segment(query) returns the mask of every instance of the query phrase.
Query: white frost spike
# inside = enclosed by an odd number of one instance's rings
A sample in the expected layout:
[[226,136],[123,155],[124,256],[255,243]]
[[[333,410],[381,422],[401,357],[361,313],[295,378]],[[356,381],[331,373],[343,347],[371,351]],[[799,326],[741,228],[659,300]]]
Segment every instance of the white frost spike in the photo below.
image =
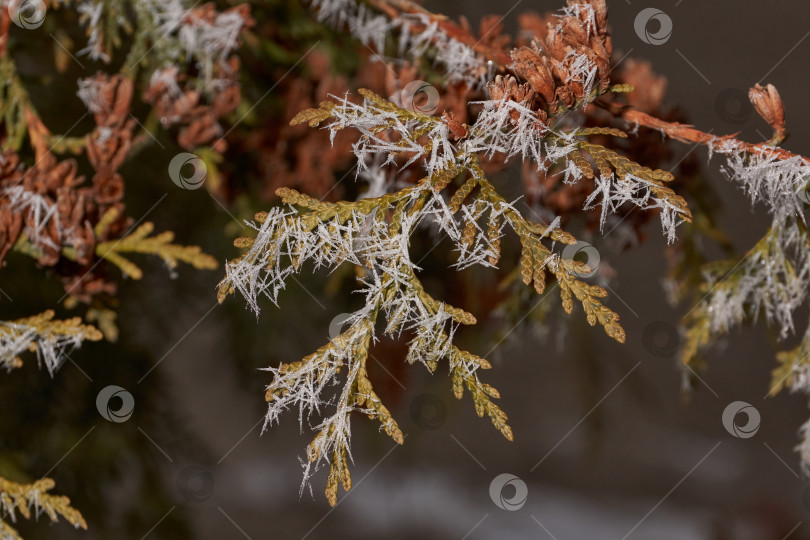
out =
[[[333,121],[325,127],[331,130],[332,138],[338,131],[348,128],[355,128],[363,135],[353,146],[353,151],[358,161],[358,172],[368,171],[368,163],[380,163],[375,158],[379,153],[386,157],[382,165],[393,163],[399,154],[408,153],[414,154],[402,167],[406,167],[420,158],[424,158],[428,175],[446,168],[455,161],[455,149],[449,138],[449,130],[446,124],[440,121],[432,121],[426,126],[419,118],[401,119],[396,111],[386,110],[365,99],[361,105],[353,103],[346,98],[331,96],[337,100],[338,106],[332,111]],[[431,153],[427,154],[422,144],[411,135],[419,127],[429,127],[428,132],[423,135],[431,141]],[[383,135],[377,128],[383,124],[389,124],[389,128]]]
[[676,234],[676,228],[684,221],[680,214],[680,209],[672,204],[665,198],[656,198],[652,190],[655,185],[644,179],[628,173],[622,179],[613,174],[607,177],[600,174],[594,178],[595,188],[585,201],[585,210],[601,205],[601,228],[604,229],[608,216],[618,211],[620,207],[626,203],[632,204],[643,210],[660,209],[660,218],[663,231],[669,243],[675,242]]
[[764,150],[757,153],[732,152],[728,155],[727,164],[722,170],[730,180],[737,182],[753,203],[764,202],[769,208],[770,213],[782,223],[789,217],[795,217],[804,221],[804,211],[807,207],[805,189],[810,178],[810,162],[799,156],[794,156],[788,159],[781,159],[774,153]]
[[[415,212],[403,212],[398,232],[392,232],[388,221],[371,214],[355,213],[345,218],[319,223],[308,229],[304,224],[308,219],[293,208],[275,208],[267,214],[257,232],[253,245],[243,257],[229,263],[226,268],[226,281],[245,297],[249,306],[258,313],[258,298],[265,295],[275,303],[289,276],[301,270],[304,263],[334,269],[346,260],[366,269],[360,292],[366,297],[363,307],[348,318],[349,328],[294,368],[280,366],[267,368],[274,378],[268,389],[270,398],[264,429],[277,422],[283,411],[297,408],[301,430],[307,426],[321,433],[309,448],[307,458],[301,460],[304,470],[302,490],[308,485],[310,477],[337,452],[345,451],[350,459],[350,412],[374,412],[350,404],[349,393],[362,366],[357,353],[376,340],[373,322],[379,309],[387,317],[386,334],[398,335],[405,331],[412,336],[406,360],[434,369],[438,361],[453,355],[453,338],[458,324],[442,305],[432,301],[414,282],[415,264],[410,260],[409,239],[422,221],[436,224],[441,229],[448,231],[460,255],[458,265],[488,264],[485,258],[494,254],[487,240],[479,237],[473,250],[462,246],[459,226],[443,198],[427,184],[413,189],[405,200],[409,207],[419,199],[427,201]],[[479,209],[469,205],[462,210],[467,218],[501,217],[510,205],[481,204]],[[328,407],[330,415],[313,427],[310,420]],[[466,368],[471,374],[477,368],[470,364]]]
[[11,212],[23,214],[25,222],[24,232],[31,242],[39,246],[46,246],[53,249],[59,248],[47,234],[47,229],[54,224],[61,243],[71,244],[73,231],[62,226],[56,203],[51,202],[40,194],[26,190],[22,185],[5,188],[2,192],[9,200],[9,208]]
[[[482,105],[482,109],[470,130],[470,134],[464,142],[464,150],[469,153],[484,153],[488,158],[498,153],[504,153],[506,162],[512,156],[518,155],[524,160],[531,160],[538,164],[539,169],[544,162],[543,146],[547,128],[537,118],[534,111],[522,104],[504,99],[470,103],[472,105]],[[517,116],[516,120],[512,118],[513,111]]]
[[754,250],[734,268],[735,280],[732,286],[714,287],[705,302],[711,317],[712,331],[725,333],[749,316],[754,318],[763,313],[768,321],[776,325],[780,337],[784,339],[794,332],[794,314],[807,297],[810,277],[810,246],[805,235],[795,221],[784,227],[775,220],[767,244],[770,248],[765,252]]
[[[151,23],[138,28],[139,32],[150,34],[148,41],[152,44],[148,51],[153,51],[161,57],[161,69],[167,63],[186,64],[193,61],[199,72],[198,78],[199,90],[214,93],[227,83],[213,76],[216,68],[227,69],[226,59],[238,48],[238,37],[245,23],[241,14],[233,10],[218,14],[210,21],[203,17],[190,16],[192,8],[188,8],[181,0],[142,0],[134,6],[139,15],[151,19]],[[119,2],[106,2],[98,0],[80,0],[76,8],[80,15],[79,21],[85,28],[89,36],[87,46],[79,51],[80,55],[86,54],[93,60],[100,60],[106,63],[111,60],[104,50],[105,25],[111,23],[119,26],[132,25],[132,21],[124,5]]]
[[[587,56],[574,51],[570,51],[563,60],[563,64],[567,64],[568,76],[564,82],[568,83],[573,82],[577,82],[581,84],[585,95],[589,96],[595,85],[598,69],[595,63]],[[588,105],[588,100],[584,100],[583,107]],[[568,59],[573,58],[573,60]]]
[[[564,16],[568,16],[576,18],[585,22],[585,28],[589,39],[590,38],[591,32],[596,33],[598,29],[595,12],[593,6],[587,3],[574,3],[564,7],[560,10]],[[562,23],[557,25],[556,30],[559,33],[563,32]]]
[[28,325],[10,322],[0,322],[0,365],[10,371],[14,367],[15,359],[21,354],[30,350],[32,343],[36,350],[37,358],[39,363],[44,363],[49,373],[53,375],[63,362],[71,350],[80,346],[83,340],[80,335],[67,335],[51,333],[39,334],[37,329]]
[[100,1],[95,2],[86,0],[77,4],[77,9],[79,16],[79,23],[85,26],[88,32],[88,41],[87,46],[78,52],[79,55],[87,54],[93,61],[102,61],[106,63],[110,61],[109,56],[102,50],[101,33],[102,32],[100,22],[104,7],[104,2]]
[[[411,59],[420,59],[430,50],[433,54],[433,62],[444,70],[447,83],[465,82],[473,88],[482,88],[486,83],[486,62],[474,49],[447,35],[436,22],[431,21],[425,14],[407,14],[396,20],[390,20],[386,16],[378,14],[353,0],[309,0],[310,7],[317,11],[317,18],[336,27],[346,27],[353,36],[365,44],[374,46],[378,54],[384,54],[384,45],[388,36],[394,34],[398,35],[400,54],[406,53]],[[424,28],[419,32],[412,32],[413,25],[418,25]]]

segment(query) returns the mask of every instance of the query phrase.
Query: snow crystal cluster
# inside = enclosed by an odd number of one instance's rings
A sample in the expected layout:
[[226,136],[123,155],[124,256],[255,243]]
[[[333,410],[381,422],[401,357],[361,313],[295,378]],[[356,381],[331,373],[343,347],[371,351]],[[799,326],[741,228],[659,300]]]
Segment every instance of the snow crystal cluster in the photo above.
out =
[[144,54],[155,54],[164,68],[176,64],[194,63],[199,72],[200,91],[214,93],[227,83],[217,78],[217,70],[228,69],[225,60],[235,52],[239,44],[239,35],[245,23],[243,16],[235,10],[218,13],[210,20],[204,15],[198,16],[180,0],[112,0],[80,0],[77,5],[81,23],[88,31],[88,45],[78,53],[86,54],[93,60],[107,62],[111,60],[106,50],[108,37],[104,35],[107,17],[115,17],[114,22],[120,28],[131,26],[133,21],[125,16],[131,8],[137,13],[138,33],[149,33],[149,48]]
[[[476,102],[482,109],[470,131],[470,135],[463,143],[462,149],[466,153],[482,153],[489,157],[502,153],[506,162],[513,156],[518,156],[524,161],[534,162],[539,170],[547,170],[551,164],[564,161],[566,165],[562,173],[565,184],[574,184],[582,178],[582,172],[569,155],[577,150],[576,132],[567,133],[552,130],[538,121],[533,111],[526,106],[505,99]],[[632,204],[643,210],[658,209],[663,231],[670,243],[675,241],[677,226],[683,223],[682,211],[666,198],[657,196],[655,192],[656,184],[628,173],[622,179],[613,173],[609,178],[600,175],[595,179],[596,187],[586,200],[584,209],[588,210],[601,204],[601,226],[603,230],[609,216],[615,214],[623,204]]]
[[[103,1],[94,1],[90,0],[78,2],[76,8],[79,15],[79,22],[86,27],[88,35],[88,41],[86,47],[82,49],[77,53],[80,55],[87,55],[92,61],[98,61],[109,62],[111,59],[104,49],[101,19],[105,5]],[[118,22],[119,26],[123,25],[126,21],[121,18]]]
[[314,227],[308,228],[305,218],[292,209],[274,208],[267,215],[260,227],[250,223],[257,231],[257,236],[247,254],[226,266],[226,280],[245,298],[253,311],[259,313],[259,298],[266,297],[275,304],[289,277],[299,272],[305,262],[311,262],[314,268],[335,268],[344,262],[367,268],[370,260],[373,264],[372,281],[367,282],[367,292],[380,291],[383,281],[403,286],[409,283],[418,266],[411,261],[409,250],[410,237],[415,229],[424,221],[434,224],[452,240],[459,255],[456,265],[463,268],[475,264],[491,266],[486,259],[496,254],[484,231],[479,230],[475,240],[470,247],[462,242],[463,222],[477,219],[487,213],[491,219],[499,219],[510,206],[506,204],[480,203],[477,208],[462,208],[462,218],[455,217],[443,197],[432,190],[428,183],[409,191],[402,203],[408,206],[425,194],[429,197],[419,211],[411,214],[404,211],[398,231],[392,231],[388,222],[378,217],[376,209],[369,214],[352,213],[343,223],[337,219],[317,223]]
[[[566,16],[574,18],[585,22],[585,29],[589,39],[592,32],[595,34],[598,30],[598,25],[595,11],[593,5],[586,3],[572,3],[560,8],[561,13],[560,17]],[[562,22],[555,28],[558,33],[562,33]]]
[[[428,175],[448,168],[455,160],[455,149],[449,138],[449,129],[444,122],[436,121],[428,123],[429,131],[423,135],[432,142],[429,155],[423,145],[414,134],[416,127],[424,127],[424,121],[419,118],[403,119],[400,111],[380,107],[366,99],[362,105],[358,105],[346,99],[334,96],[339,106],[333,111],[334,120],[328,125],[333,139],[338,131],[351,127],[358,130],[362,136],[352,147],[358,162],[358,170],[365,170],[365,161],[381,154],[387,156],[383,165],[394,163],[396,156],[405,152],[413,155],[402,167],[406,167],[415,162],[421,157],[425,158]],[[389,130],[380,133],[379,126],[389,124]]]
[[725,333],[749,316],[755,321],[761,314],[776,328],[782,340],[795,332],[794,315],[807,298],[810,275],[810,244],[805,233],[794,224],[789,226],[773,229],[764,243],[756,247],[730,271],[727,284],[722,282],[723,276],[706,276],[713,290],[705,300],[711,319],[711,331]]
[[101,93],[106,81],[96,77],[89,77],[78,80],[78,88],[77,95],[91,113],[96,114],[109,114],[113,104],[107,104]]
[[[598,68],[595,62],[586,55],[572,50],[567,53],[562,63],[567,66],[568,72],[564,81],[567,84],[574,82],[581,84],[583,88],[583,92],[585,96],[589,96],[593,90],[597,81]],[[587,107],[588,100],[584,100],[582,107]]]
[[[785,157],[769,149],[748,151],[731,142],[723,142],[715,151],[725,155],[727,161],[722,169],[728,179],[738,185],[754,204],[761,203],[769,210],[772,220],[769,232],[744,258],[722,276],[707,276],[711,290],[703,302],[704,310],[708,316],[712,332],[726,332],[749,317],[755,321],[761,314],[775,328],[781,340],[794,334],[796,329],[795,316],[807,300],[810,286],[810,237],[807,232],[805,212],[810,201],[807,190],[810,179],[810,162],[799,156]],[[810,391],[810,327],[808,327],[791,367],[792,391]],[[800,428],[802,441],[797,447],[806,473],[810,475],[810,420]]]
[[80,346],[83,340],[82,335],[66,335],[49,332],[41,333],[37,328],[24,324],[0,321],[0,365],[10,371],[16,364],[19,355],[30,350],[35,346],[38,362],[43,363],[52,376],[63,362],[71,350]]
[[761,203],[767,207],[772,218],[771,228],[767,236],[724,276],[707,276],[712,286],[711,293],[704,301],[711,319],[712,330],[725,332],[748,317],[755,319],[761,314],[775,325],[781,339],[787,338],[795,332],[794,315],[807,298],[810,275],[810,238],[806,232],[804,212],[807,204],[806,186],[810,177],[810,163],[798,156],[783,159],[774,152],[767,150],[745,152],[732,146],[720,152],[727,154],[727,163],[722,169],[728,179],[736,183],[750,199],[752,204]]
[[[6,187],[0,192],[7,201],[9,212],[25,216],[24,232],[30,242],[36,245],[58,250],[62,244],[72,245],[74,231],[62,225],[56,203],[52,202],[41,194],[27,190],[21,185]],[[54,241],[48,231],[55,231],[60,241],[58,246]]]
[[655,196],[654,192],[655,184],[634,175],[627,173],[622,178],[613,174],[607,177],[600,174],[594,178],[595,188],[586,199],[584,209],[588,210],[597,206],[601,205],[601,226],[603,230],[609,214],[615,214],[621,206],[628,202],[643,210],[660,209],[659,215],[663,232],[670,244],[676,240],[676,227],[684,222],[681,209],[665,198]]
[[[405,14],[394,20],[373,11],[353,0],[311,0],[310,5],[317,13],[318,20],[326,22],[336,27],[345,28],[364,44],[373,45],[379,54],[383,53],[386,40],[389,35],[398,35],[399,55],[414,58],[422,58],[429,49],[434,52],[433,63],[443,70],[448,83],[465,82],[473,88],[481,88],[486,84],[487,66],[485,60],[470,47],[447,35],[437,23],[424,14]],[[421,27],[419,32],[413,32],[415,26]]]
[[766,204],[775,221],[783,223],[790,219],[797,219],[804,222],[804,213],[808,203],[807,185],[810,180],[810,163],[801,156],[795,156],[782,160],[776,153],[765,150],[757,153],[731,152],[727,157],[727,164],[722,169],[728,179],[738,184],[743,191],[750,199],[752,204],[759,202]]
[[[538,120],[535,111],[524,105],[505,98],[498,100],[490,100],[470,103],[473,105],[479,105],[483,107],[469,131],[469,136],[463,141],[463,151],[468,154],[481,153],[488,157],[503,153],[505,162],[514,156],[519,156],[523,161],[532,160],[540,167],[548,161],[543,150],[545,145],[545,137],[548,133],[548,128]],[[564,154],[573,150],[573,140],[571,145],[559,151]]]
[[[302,460],[305,470],[305,483],[318,465],[337,449],[348,448],[350,435],[349,411],[371,412],[349,403],[347,394],[361,367],[357,352],[376,339],[373,322],[378,311],[384,313],[387,321],[384,334],[398,336],[405,332],[412,336],[406,361],[430,367],[453,354],[453,337],[458,323],[442,304],[426,297],[415,275],[418,268],[409,255],[410,237],[422,221],[428,221],[445,233],[453,242],[459,255],[457,265],[488,264],[487,259],[495,255],[490,236],[479,230],[472,245],[465,245],[462,239],[463,221],[478,219],[487,211],[491,219],[501,218],[508,205],[483,204],[477,209],[465,209],[462,218],[456,218],[444,199],[426,183],[410,189],[398,203],[409,207],[420,201],[419,211],[402,213],[400,225],[394,231],[388,221],[377,214],[388,209],[376,209],[367,214],[353,212],[345,219],[310,222],[293,208],[274,208],[263,219],[253,244],[243,257],[227,264],[225,281],[233,286],[247,301],[249,306],[258,313],[260,297],[266,297],[275,303],[289,278],[307,262],[315,268],[336,268],[345,261],[364,269],[359,292],[365,296],[364,306],[343,322],[349,328],[339,336],[332,336],[330,344],[309,357],[292,373],[284,366],[267,368],[275,376],[269,389],[274,397],[269,403],[265,427],[277,422],[280,414],[289,409],[297,409],[301,428],[328,405],[333,413],[313,428],[329,435],[316,438],[309,451],[314,460]],[[478,366],[457,357],[454,361],[468,374],[473,374]],[[339,383],[338,370],[349,380],[337,393],[328,390]]]

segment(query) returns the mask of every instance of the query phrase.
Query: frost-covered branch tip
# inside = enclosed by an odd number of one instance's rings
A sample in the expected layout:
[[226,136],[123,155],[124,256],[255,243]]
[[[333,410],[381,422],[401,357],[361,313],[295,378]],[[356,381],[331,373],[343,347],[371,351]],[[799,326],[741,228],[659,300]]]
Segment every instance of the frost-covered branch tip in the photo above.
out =
[[85,341],[99,341],[102,337],[101,332],[91,325],[84,325],[79,317],[65,320],[54,320],[54,312],[49,310],[41,314],[26,318],[0,322],[0,365],[8,370],[22,366],[20,355],[26,352],[35,352],[39,362],[44,364],[50,374],[54,374],[72,349],[79,347]]

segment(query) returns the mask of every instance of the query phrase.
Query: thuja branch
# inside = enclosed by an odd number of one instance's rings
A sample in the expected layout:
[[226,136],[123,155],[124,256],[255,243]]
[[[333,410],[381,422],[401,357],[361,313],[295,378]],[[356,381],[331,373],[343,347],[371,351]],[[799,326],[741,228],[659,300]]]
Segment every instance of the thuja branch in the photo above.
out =
[[[472,35],[468,28],[455,23],[444,16],[433,13],[419,5],[407,0],[368,0],[369,4],[392,19],[400,19],[404,16],[409,15],[421,16],[426,23],[435,25],[448,36],[466,45],[481,55],[494,61],[501,65],[505,65],[510,61],[509,57],[505,52],[489,46],[482,39]],[[424,32],[427,28],[427,24],[412,24],[412,31],[416,33]]]
[[[752,152],[767,150],[781,159],[789,159],[797,156],[808,159],[783,149],[774,147],[785,139],[784,114],[778,94],[771,84],[764,88],[757,85],[752,90],[752,100],[758,112],[774,129],[774,138],[764,143],[749,143],[737,139],[732,135],[712,135],[689,125],[664,121],[646,112],[615,103],[595,102],[617,117],[637,125],[660,131],[674,140],[691,143],[698,143],[719,151],[731,148]],[[473,35],[468,28],[454,23],[445,16],[431,12],[406,0],[370,0],[369,4],[391,19],[398,19],[407,14],[417,15],[435,24],[450,37],[468,45],[479,55],[484,62],[488,62],[501,73],[509,73],[520,81],[529,83],[535,90],[543,94],[549,102],[559,98],[554,93],[554,85],[551,81],[552,75],[547,63],[539,63],[526,58],[521,49],[513,49],[509,55],[504,51],[482,45],[482,39]],[[569,0],[569,9],[578,14],[583,13],[599,32],[606,33],[607,7],[604,0]],[[556,47],[555,35],[562,36],[560,29],[571,28],[570,20],[565,20],[556,28],[550,27],[550,36],[545,48],[553,53]],[[631,91],[633,87],[614,87],[612,91]],[[571,43],[570,36],[563,38]]]
[[[627,338],[616,313],[603,304],[606,290],[585,280],[592,268],[560,253],[559,246],[577,244],[574,236],[562,230],[562,219],[581,208],[603,228],[617,214],[621,219],[633,207],[657,214],[668,243],[675,243],[677,227],[694,219],[685,198],[673,189],[674,174],[635,162],[649,132],[634,131],[631,146],[616,140],[630,138],[615,126],[643,126],[662,132],[668,139],[701,144],[727,158],[723,171],[756,203],[765,203],[773,217],[770,231],[742,263],[731,261],[706,269],[707,283],[688,321],[684,361],[691,361],[712,336],[761,313],[778,325],[781,338],[793,332],[793,315],[806,298],[810,259],[801,198],[797,193],[810,176],[810,161],[777,147],[786,137],[782,102],[773,86],[751,88],[750,98],[757,111],[774,130],[768,142],[753,145],[729,136],[713,136],[688,125],[656,118],[657,106],[633,108],[634,86],[611,70],[612,49],[605,0],[569,0],[557,18],[536,19],[529,45],[515,46],[489,21],[493,36],[482,23],[481,37],[475,37],[465,22],[455,23],[405,0],[312,0],[318,18],[346,29],[381,54],[395,50],[413,64],[407,76],[391,82],[394,89],[422,72],[441,81],[449,104],[439,118],[406,104],[401,91],[386,99],[369,90],[358,90],[359,97],[343,92],[297,114],[291,124],[326,128],[334,143],[337,133],[350,129],[360,134],[351,148],[360,176],[386,178],[368,200],[324,202],[289,188],[277,190],[285,206],[255,215],[255,238],[239,238],[234,245],[246,252],[228,263],[219,290],[220,301],[237,291],[258,314],[261,295],[275,303],[289,278],[307,264],[330,271],[345,263],[355,266],[365,304],[349,318],[350,328],[301,361],[269,369],[273,377],[268,387],[267,427],[287,408],[297,408],[302,429],[305,423],[318,433],[306,453],[305,483],[320,464],[329,463],[326,498],[335,505],[339,483],[349,489],[349,422],[353,411],[381,420],[381,429],[400,444],[405,436],[379,399],[367,375],[366,362],[380,326],[384,335],[408,338],[407,362],[423,364],[431,373],[447,365],[453,394],[460,397],[469,390],[478,416],[487,415],[499,431],[511,441],[513,433],[502,410],[493,402],[499,392],[479,380],[477,370],[490,367],[489,362],[457,347],[455,330],[477,322],[472,314],[434,298],[422,287],[410,249],[412,236],[428,225],[445,236],[454,248],[454,268],[516,266],[511,274],[540,294],[559,285],[562,309],[570,315],[579,303],[589,324],[599,324],[611,338],[622,343]],[[504,165],[512,158],[542,179],[581,195],[574,209],[560,218],[556,207],[542,208],[549,223],[529,220],[489,182],[481,163]],[[805,344],[784,355],[789,385],[800,388],[806,368],[796,359],[808,349]],[[504,260],[500,245],[509,228],[520,243],[519,261]],[[414,183],[414,169],[425,169],[423,180]],[[340,385],[335,396],[324,390],[333,383]]]
[[[279,190],[279,195],[297,208],[288,213],[277,209],[255,216],[260,226],[256,239],[238,239],[236,245],[250,249],[245,255],[227,264],[228,275],[220,287],[220,298],[238,289],[257,311],[256,297],[262,293],[275,300],[287,276],[309,259],[317,266],[335,267],[346,261],[362,269],[366,306],[349,318],[350,328],[301,361],[268,369],[275,375],[266,395],[269,402],[267,422],[272,424],[287,407],[297,407],[302,424],[323,407],[334,406],[335,412],[316,426],[318,434],[308,448],[305,481],[323,460],[331,463],[326,495],[331,504],[335,504],[338,481],[347,489],[351,486],[346,461],[350,455],[348,434],[350,413],[354,410],[380,420],[382,429],[398,443],[404,440],[403,434],[372,388],[365,365],[378,314],[382,309],[388,321],[383,333],[390,335],[413,334],[407,358],[410,363],[420,362],[433,372],[443,358],[448,358],[455,378],[461,377],[472,395],[478,413],[488,415],[503,435],[512,438],[505,415],[490,399],[496,392],[479,381],[475,373],[485,362],[451,344],[457,324],[474,324],[476,319],[470,314],[436,300],[426,292],[417,278],[407,252],[410,235],[418,221],[436,208],[435,185],[448,183],[440,174],[395,194],[355,202],[321,203],[290,189]],[[342,367],[348,371],[342,390],[335,399],[323,396],[325,388],[335,381]]]
[[[394,337],[409,336],[407,362],[423,364],[432,373],[446,360],[454,396],[461,398],[466,387],[479,416],[486,416],[509,441],[514,437],[506,415],[493,401],[500,393],[479,380],[477,370],[491,367],[488,361],[458,347],[453,341],[458,326],[476,324],[474,315],[433,298],[422,286],[410,253],[411,236],[425,223],[439,228],[454,245],[457,269],[473,265],[493,267],[501,261],[500,243],[507,225],[521,241],[520,276],[541,295],[550,279],[559,285],[563,310],[570,314],[577,299],[590,325],[600,324],[609,336],[622,343],[626,338],[617,314],[602,304],[606,291],[579,278],[592,272],[585,263],[563,257],[553,249],[558,244],[576,244],[576,238],[560,228],[558,219],[548,225],[528,220],[492,186],[480,165],[479,155],[517,155],[546,167],[561,165],[572,177],[608,175],[600,189],[610,212],[623,202],[660,209],[665,229],[692,218],[683,200],[662,184],[672,178],[665,172],[645,168],[603,147],[588,143],[585,137],[595,134],[627,136],[618,130],[595,128],[569,132],[553,132],[527,106],[504,99],[486,102],[474,125],[462,127],[443,119],[404,109],[367,90],[360,90],[363,100],[360,105],[342,97],[299,113],[291,123],[324,124],[333,132],[349,128],[360,130],[361,137],[354,147],[360,168],[366,167],[369,156],[386,156],[387,163],[422,163],[429,174],[416,184],[380,196],[353,201],[323,202],[287,187],[276,191],[286,206],[255,215],[256,238],[237,238],[235,246],[247,252],[226,264],[226,275],[219,287],[219,301],[238,291],[258,314],[261,295],[275,303],[288,278],[309,262],[316,268],[334,269],[346,262],[356,266],[366,305],[349,317],[350,328],[301,361],[268,369],[274,376],[266,395],[269,405],[266,425],[272,424],[284,410],[297,407],[302,427],[325,408],[334,408],[334,413],[313,427],[318,433],[307,452],[305,483],[322,461],[331,464],[325,495],[334,505],[339,482],[347,489],[351,482],[346,464],[351,457],[348,438],[350,413],[356,411],[381,420],[382,429],[399,443],[403,434],[373,391],[364,366],[375,336],[375,324],[381,312],[387,320],[382,333]],[[337,381],[341,368],[347,373],[338,396],[325,396],[324,388]]]
[[732,149],[752,153],[767,153],[781,160],[800,158],[810,163],[810,159],[782,148],[773,146],[773,140],[760,143],[750,143],[737,139],[731,135],[716,136],[702,131],[690,125],[663,121],[649,114],[627,107],[616,109],[618,117],[640,126],[660,131],[672,139],[687,143],[698,143],[718,152],[725,153]]
[[140,279],[143,274],[142,270],[122,254],[129,253],[135,253],[155,255],[161,258],[170,269],[174,269],[180,261],[199,269],[216,269],[218,265],[217,261],[211,256],[205,253],[197,246],[185,246],[172,243],[174,239],[174,233],[170,231],[164,231],[156,235],[150,235],[154,230],[154,225],[148,222],[141,225],[129,235],[119,240],[102,242],[96,246],[96,255],[119,267],[124,274],[133,279]]
[[57,522],[60,516],[76,528],[87,529],[87,525],[84,518],[80,512],[71,506],[69,497],[48,493],[56,485],[51,478],[44,478],[29,484],[20,484],[0,477],[0,509],[3,513],[0,517],[0,537],[15,540],[22,540],[15,530],[7,521],[16,522],[18,514],[26,519],[31,519],[32,515],[36,518],[43,514],[47,515],[52,522]]
[[85,341],[99,341],[102,337],[101,332],[92,325],[83,324],[79,317],[63,320],[55,320],[53,311],[49,310],[35,316],[9,321],[0,321],[0,367],[4,367],[8,370],[22,366],[21,354],[28,351],[35,352],[38,360],[45,365],[52,376],[64,359],[66,352],[81,345]]

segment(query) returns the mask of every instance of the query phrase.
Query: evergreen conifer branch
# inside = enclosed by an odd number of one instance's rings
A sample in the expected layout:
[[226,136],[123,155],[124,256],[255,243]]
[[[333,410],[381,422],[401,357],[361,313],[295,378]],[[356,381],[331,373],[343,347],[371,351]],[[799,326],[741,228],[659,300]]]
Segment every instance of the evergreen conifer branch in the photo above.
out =
[[11,540],[22,540],[15,530],[7,521],[15,522],[18,514],[26,519],[37,518],[43,514],[47,515],[52,522],[57,522],[60,516],[76,528],[87,529],[87,525],[81,513],[70,505],[70,498],[60,495],[54,495],[48,492],[56,486],[51,478],[44,478],[29,484],[20,484],[0,477],[0,509],[3,513],[0,517],[0,538]]

